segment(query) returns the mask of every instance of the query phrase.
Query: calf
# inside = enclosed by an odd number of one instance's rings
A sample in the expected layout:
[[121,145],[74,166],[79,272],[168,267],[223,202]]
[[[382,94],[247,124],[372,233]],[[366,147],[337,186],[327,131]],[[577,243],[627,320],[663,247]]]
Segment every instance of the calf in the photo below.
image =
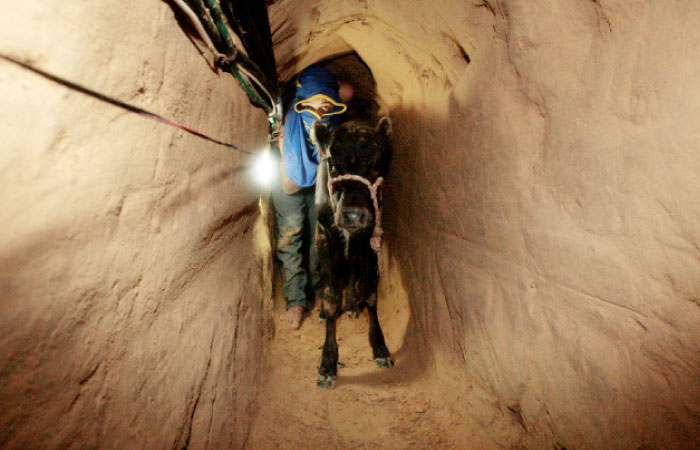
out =
[[388,117],[382,117],[376,127],[360,122],[348,122],[338,127],[331,133],[326,126],[319,122],[315,124],[313,135],[321,155],[317,176],[315,205],[317,217],[316,244],[320,262],[322,289],[322,315],[326,320],[326,335],[317,382],[318,386],[332,387],[337,375],[338,349],[336,338],[336,321],[343,311],[348,311],[356,317],[363,308],[367,306],[369,318],[369,339],[375,361],[381,367],[392,367],[394,363],[386,346],[377,315],[377,289],[379,273],[379,251],[381,243],[381,217],[379,189],[388,170],[391,153],[389,142],[391,124]]

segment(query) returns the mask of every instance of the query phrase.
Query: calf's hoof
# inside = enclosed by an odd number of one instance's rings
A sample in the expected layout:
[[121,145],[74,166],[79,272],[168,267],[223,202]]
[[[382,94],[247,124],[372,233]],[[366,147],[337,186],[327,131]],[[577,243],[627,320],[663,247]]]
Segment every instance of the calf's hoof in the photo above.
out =
[[389,356],[385,357],[375,358],[375,361],[379,368],[380,367],[389,368],[394,366],[395,364],[394,360]]
[[348,317],[352,319],[356,319],[359,318],[359,310],[352,310],[347,312]]
[[317,381],[317,386],[320,387],[324,387],[328,389],[331,389],[334,385],[334,383],[337,377],[333,375],[323,375],[319,374]]

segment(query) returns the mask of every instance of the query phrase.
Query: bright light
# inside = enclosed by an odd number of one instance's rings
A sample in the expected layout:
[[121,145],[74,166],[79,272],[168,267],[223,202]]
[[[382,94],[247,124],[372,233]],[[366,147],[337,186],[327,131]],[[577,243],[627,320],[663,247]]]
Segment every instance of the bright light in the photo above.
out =
[[279,177],[279,172],[280,170],[278,161],[271,155],[270,151],[266,149],[258,154],[251,168],[252,178],[257,185],[263,188],[270,188]]

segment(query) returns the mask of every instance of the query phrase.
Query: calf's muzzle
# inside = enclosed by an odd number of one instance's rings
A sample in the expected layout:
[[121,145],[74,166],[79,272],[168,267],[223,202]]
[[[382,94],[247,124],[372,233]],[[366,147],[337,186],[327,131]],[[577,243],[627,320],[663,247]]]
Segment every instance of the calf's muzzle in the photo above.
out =
[[338,219],[338,226],[348,229],[355,230],[364,228],[370,225],[371,213],[368,208],[362,207],[343,207],[340,212]]

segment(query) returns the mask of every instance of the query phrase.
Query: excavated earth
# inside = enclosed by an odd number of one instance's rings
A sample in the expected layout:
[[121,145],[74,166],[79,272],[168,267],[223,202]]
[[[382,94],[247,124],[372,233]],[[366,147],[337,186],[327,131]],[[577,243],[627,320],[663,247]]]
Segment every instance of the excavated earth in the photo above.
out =
[[[393,118],[394,158],[384,193],[384,276],[380,289],[380,316],[397,367],[379,370],[371,360],[365,316],[339,322],[341,370],[335,390],[318,389],[314,382],[324,330],[312,315],[298,332],[285,329],[279,320],[284,304],[275,287],[270,212],[246,173],[251,157],[106,105],[0,60],[0,307],[0,448],[700,448],[700,171],[698,117],[700,113],[700,3],[684,0],[442,0],[268,0],[277,67],[284,83],[308,65],[325,60],[373,99],[364,106]],[[255,152],[266,144],[267,120],[229,75],[213,71],[209,55],[168,1],[33,0],[4,3],[0,21],[0,51]]]
[[[275,333],[256,405],[253,426],[245,447],[250,449],[361,448],[379,449],[400,448],[496,448],[519,447],[526,444],[526,431],[517,412],[503,410],[493,403],[493,399],[476,384],[461,385],[441,369],[426,364],[425,358],[409,337],[410,312],[403,287],[384,280],[380,283],[379,294],[382,299],[378,307],[382,328],[396,365],[391,369],[377,368],[368,341],[368,326],[366,310],[356,320],[344,315],[338,322],[338,341],[341,366],[336,384],[332,389],[316,387],[317,371],[326,326],[318,318],[319,310],[314,310],[307,315],[299,331],[292,331],[280,319],[284,312],[284,302],[278,288],[275,310]],[[389,268],[388,278],[398,278],[396,265],[385,260],[384,266]]]

